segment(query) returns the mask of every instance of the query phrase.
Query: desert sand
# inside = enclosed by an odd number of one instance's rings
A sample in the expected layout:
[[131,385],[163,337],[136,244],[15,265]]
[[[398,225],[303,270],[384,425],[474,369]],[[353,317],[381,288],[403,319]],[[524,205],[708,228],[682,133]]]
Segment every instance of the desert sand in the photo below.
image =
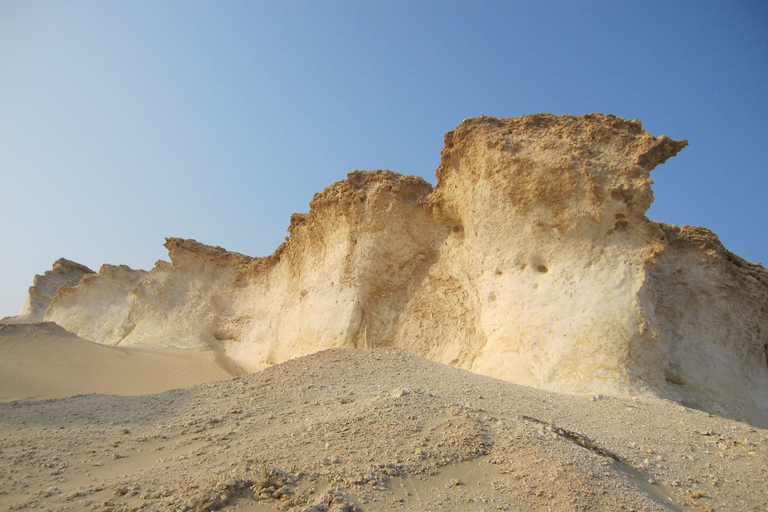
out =
[[17,325],[0,324],[0,401],[52,398],[93,393],[120,395],[135,395],[153,393],[231,377],[238,374],[237,369],[211,351],[191,351],[153,350],[104,346],[79,338],[53,323]]
[[768,504],[768,431],[654,398],[625,399],[602,396],[573,396],[523,387],[440,364],[394,349],[363,350],[333,349],[280,364],[260,372],[153,395],[130,397],[91,395],[52,400],[0,403],[0,508],[21,509],[118,511],[299,510],[433,511],[454,510],[649,510],[764,510]]

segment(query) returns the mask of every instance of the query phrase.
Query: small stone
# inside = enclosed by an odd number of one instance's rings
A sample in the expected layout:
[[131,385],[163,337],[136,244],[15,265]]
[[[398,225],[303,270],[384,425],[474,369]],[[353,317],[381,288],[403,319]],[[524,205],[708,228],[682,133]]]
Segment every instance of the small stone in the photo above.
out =
[[410,394],[410,390],[406,388],[397,387],[392,390],[390,394],[392,398],[399,398],[407,395]]

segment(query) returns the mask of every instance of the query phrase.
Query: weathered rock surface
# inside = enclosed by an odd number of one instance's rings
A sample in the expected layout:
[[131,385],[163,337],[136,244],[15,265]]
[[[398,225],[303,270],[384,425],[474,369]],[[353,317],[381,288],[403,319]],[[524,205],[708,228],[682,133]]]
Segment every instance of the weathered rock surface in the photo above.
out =
[[768,272],[760,265],[748,263],[726,250],[711,232],[698,228],[668,226],[649,221],[644,214],[653,200],[649,171],[680,151],[688,142],[650,136],[638,122],[597,114],[582,117],[538,115],[507,119],[471,118],[446,135],[435,189],[422,179],[385,171],[355,172],[314,197],[308,214],[293,215],[287,240],[268,258],[252,258],[188,240],[167,239],[171,263],[159,262],[149,273],[102,271],[71,290],[61,290],[44,316],[84,338],[108,344],[144,344],[220,350],[249,372],[288,359],[331,347],[400,347],[432,359],[520,384],[561,392],[622,395],[654,395],[768,426]]
[[2,321],[6,323],[32,323],[41,321],[45,313],[58,291],[59,287],[75,287],[84,275],[94,273],[88,267],[66,259],[61,258],[53,263],[52,269],[34,277],[33,284],[29,289],[28,296],[17,316],[3,318]]
[[100,343],[114,345],[123,340],[133,327],[129,314],[131,307],[130,291],[135,287],[139,280],[147,275],[146,271],[132,269],[124,265],[117,266],[106,264],[101,266],[99,273],[92,273],[84,276],[78,286],[64,287],[60,288],[54,300],[58,304],[68,304],[68,307],[52,307],[46,316],[47,320],[63,325],[78,325],[78,335],[86,339],[96,340]]

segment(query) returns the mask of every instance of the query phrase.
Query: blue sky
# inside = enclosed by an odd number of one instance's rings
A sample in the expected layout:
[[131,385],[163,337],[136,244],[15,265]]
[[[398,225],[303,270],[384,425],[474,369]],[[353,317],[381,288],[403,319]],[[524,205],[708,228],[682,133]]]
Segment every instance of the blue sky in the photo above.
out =
[[727,247],[749,260],[768,264],[766,231],[768,176],[768,2],[464,1],[112,1],[106,2],[5,0],[0,3],[0,291],[0,316],[17,313],[35,273],[42,273],[60,256],[97,268],[104,262],[148,269],[165,257],[164,236],[180,236],[256,256],[268,255],[284,240],[291,213],[307,211],[312,195],[353,170],[385,168],[422,176],[433,183],[444,134],[466,118],[483,114],[505,117],[541,112],[576,114],[603,112],[641,120],[649,133],[690,139],[690,147],[652,173],[656,201],[648,217],[670,223],[700,225],[715,230]]

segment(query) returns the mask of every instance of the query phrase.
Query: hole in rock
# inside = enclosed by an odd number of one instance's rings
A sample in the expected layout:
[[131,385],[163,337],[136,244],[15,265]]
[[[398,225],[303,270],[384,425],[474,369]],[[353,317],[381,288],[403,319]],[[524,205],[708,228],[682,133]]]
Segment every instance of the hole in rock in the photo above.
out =
[[664,370],[665,380],[669,383],[682,386],[684,385],[684,381],[677,371],[668,368]]
[[633,192],[629,190],[621,188],[611,190],[611,195],[613,199],[621,201],[628,203],[633,199]]
[[212,334],[214,338],[218,341],[227,341],[231,339],[233,339],[225,333],[221,331],[214,331]]
[[548,268],[546,266],[542,265],[538,265],[537,267],[537,271],[541,273],[546,273],[548,272]]

